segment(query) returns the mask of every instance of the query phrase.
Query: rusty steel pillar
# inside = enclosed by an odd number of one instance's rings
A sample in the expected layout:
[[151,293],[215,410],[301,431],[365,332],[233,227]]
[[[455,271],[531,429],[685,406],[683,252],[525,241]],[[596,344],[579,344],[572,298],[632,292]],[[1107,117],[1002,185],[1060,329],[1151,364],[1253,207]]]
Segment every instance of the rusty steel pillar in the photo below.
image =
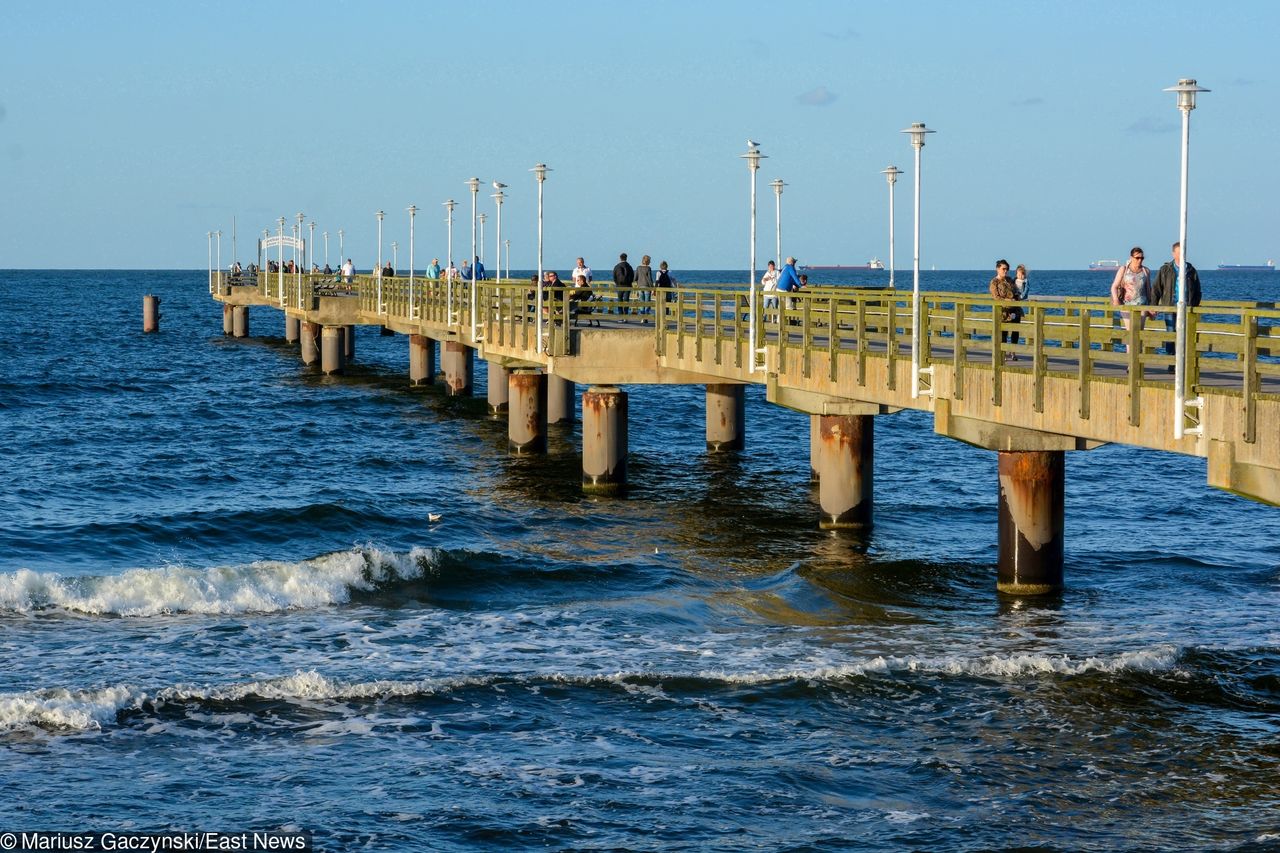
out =
[[343,337],[344,357],[346,362],[354,361],[356,352],[356,325],[345,325]]
[[517,370],[509,372],[507,377],[509,398],[508,413],[508,423],[509,451],[516,454],[545,453],[547,448],[547,390],[546,375],[537,370]]
[[233,336],[237,338],[243,338],[249,336],[249,310],[248,306],[233,306],[233,321],[232,326],[233,332]]
[[321,369],[326,374],[341,373],[345,366],[344,362],[345,350],[344,343],[345,331],[343,326],[323,326],[321,334]]
[[590,386],[582,398],[583,421],[582,426],[582,480],[584,492],[600,494],[616,493],[625,490],[627,475],[628,437],[627,411],[628,407],[628,394],[615,386]]
[[739,451],[745,449],[745,384],[707,384],[706,389],[706,449],[713,452],[726,451]]
[[412,334],[409,337],[409,374],[411,382],[414,386],[432,384],[436,373],[434,340],[424,335]]
[[160,297],[150,294],[146,294],[143,299],[143,333],[154,333],[159,331],[160,311],[159,313]]
[[322,330],[319,324],[303,321],[300,325],[300,355],[303,364],[308,366],[316,363],[319,357],[319,338]]
[[490,360],[487,364],[487,399],[490,415],[497,417],[504,415],[508,411],[510,391],[508,379],[509,371],[498,362]]
[[547,375],[547,422],[553,424],[559,423],[572,424],[576,418],[576,386],[573,382],[552,374]]
[[300,328],[301,322],[299,318],[287,315],[285,317],[285,332],[284,334],[285,342],[290,344],[298,342],[300,335]]
[[822,449],[820,421],[821,416],[813,413],[810,417],[810,484],[816,484],[820,483],[820,458]]
[[474,350],[457,341],[442,341],[441,346],[441,359],[445,382],[445,393],[449,396],[471,396],[473,388],[474,364]]
[[999,500],[997,588],[999,592],[1014,595],[1046,595],[1060,592],[1063,585],[1065,460],[1063,451],[999,451],[998,456]]
[[233,334],[234,328],[234,306],[224,303],[223,306],[223,334],[229,336]]
[[822,512],[820,527],[824,529],[844,528],[863,529],[872,527],[873,508],[874,415],[852,415],[820,416],[818,465],[819,469],[819,500]]

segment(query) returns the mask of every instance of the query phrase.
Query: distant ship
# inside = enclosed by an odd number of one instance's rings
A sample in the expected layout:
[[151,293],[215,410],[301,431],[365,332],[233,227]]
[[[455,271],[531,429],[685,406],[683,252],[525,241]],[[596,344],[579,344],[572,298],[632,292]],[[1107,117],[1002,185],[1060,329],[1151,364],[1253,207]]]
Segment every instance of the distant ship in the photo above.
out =
[[874,257],[865,264],[859,265],[807,265],[799,267],[801,270],[810,271],[869,270],[884,270],[885,266],[883,262]]
[[1088,269],[1092,271],[1114,272],[1120,268],[1122,264],[1119,260],[1109,259],[1102,259],[1089,264]]
[[1257,265],[1227,264],[1218,264],[1218,270],[1243,271],[1275,271],[1275,261],[1269,259],[1265,264]]

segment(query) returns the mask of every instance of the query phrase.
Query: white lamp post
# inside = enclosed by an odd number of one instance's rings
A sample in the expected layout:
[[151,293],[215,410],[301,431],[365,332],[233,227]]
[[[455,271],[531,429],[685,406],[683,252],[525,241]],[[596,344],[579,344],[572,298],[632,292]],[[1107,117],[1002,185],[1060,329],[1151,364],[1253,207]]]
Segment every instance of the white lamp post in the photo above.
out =
[[756,179],[761,159],[768,155],[761,155],[758,143],[748,140],[748,151],[739,156],[747,160],[750,180],[750,231],[749,242],[750,250],[749,273],[749,345],[752,355],[750,371],[754,373],[757,369],[756,356],[764,350],[757,350],[756,277]]
[[455,270],[453,264],[453,214],[456,204],[455,200],[449,199],[442,203],[447,208],[447,257],[446,280],[446,324],[453,324],[453,309],[452,288]]
[[284,301],[283,280],[283,250],[284,226],[287,220],[283,216],[278,219],[278,275],[277,280],[278,292],[282,305]]
[[506,257],[506,264],[505,264],[507,279],[510,280],[510,241],[509,239],[505,241]]
[[340,256],[339,261],[340,267],[343,263],[344,249],[344,229],[338,229],[339,251]]
[[378,242],[377,251],[377,268],[376,275],[380,278],[383,265],[382,247],[383,245],[382,237],[383,227],[383,222],[385,215],[384,211],[378,210],[375,214],[377,221]]
[[477,249],[477,211],[478,191],[481,181],[474,177],[465,181],[471,192],[472,198],[471,249],[472,258],[471,264],[470,308],[471,332],[473,340],[477,337],[478,320],[477,315],[477,277],[476,262],[478,258]]
[[890,274],[889,285],[890,289],[895,288],[895,238],[894,225],[895,221],[894,206],[894,190],[897,178],[902,172],[896,165],[892,165],[881,171],[886,177],[889,190],[889,270]]
[[[501,281],[502,277],[502,257],[501,253],[502,247],[501,225],[502,217],[502,205],[505,198],[504,190],[507,185],[497,181],[493,181],[492,186],[497,192],[491,196],[496,202],[497,207],[496,224],[496,237],[495,242],[498,247],[497,270],[496,278]],[[508,251],[508,278],[509,276],[509,249]]]
[[411,319],[416,319],[417,313],[415,309],[416,305],[414,297],[415,274],[414,270],[415,260],[415,219],[417,210],[416,206],[411,204],[407,209],[410,219],[409,264],[409,314]]
[[399,271],[398,256],[398,241],[392,241],[391,245],[393,252],[393,261],[392,266],[395,270]]
[[213,231],[207,232],[208,242],[208,280],[209,292],[212,293],[214,289],[213,278]]
[[220,229],[214,232],[217,242],[217,264],[216,268],[218,272],[218,279],[220,284],[222,274],[221,251],[221,239],[222,233]]
[[1185,78],[1179,80],[1177,85],[1163,90],[1177,92],[1177,107],[1182,113],[1179,255],[1175,328],[1175,350],[1174,437],[1181,440],[1186,434],[1202,435],[1202,428],[1198,422],[1194,427],[1188,428],[1184,424],[1187,408],[1202,409],[1203,399],[1186,400],[1186,292],[1185,283],[1187,256],[1189,122],[1190,113],[1195,107],[1196,93],[1211,91],[1198,86],[1195,79]]
[[932,367],[921,369],[920,364],[920,237],[921,174],[921,150],[925,144],[925,134],[936,132],[926,128],[925,123],[917,122],[902,132],[910,134],[911,144],[914,149],[915,171],[914,240],[912,315],[912,345],[911,349],[912,369],[911,397],[916,400],[922,393],[932,395],[932,388],[921,390],[920,379],[922,372],[932,376]]
[[[305,220],[305,214],[301,212],[296,214],[297,226],[295,234],[295,239],[301,243],[303,228],[303,224]],[[295,271],[300,274],[302,266],[305,262],[305,254],[299,255],[298,251],[298,247],[295,243]]]
[[780,213],[781,195],[786,184],[779,178],[771,182],[770,185],[774,190],[776,199],[775,214],[776,238],[775,253],[775,262],[778,269],[782,267],[781,248],[781,224]]
[[314,234],[316,225],[313,221],[308,224],[309,230],[309,238],[307,248],[307,254],[308,258],[306,266],[309,273],[314,265]]
[[478,213],[479,231],[479,257],[482,263],[485,259],[485,226],[488,216],[485,212]]
[[321,233],[324,241],[325,251],[326,267],[329,267],[330,263],[329,240],[329,233],[327,230]]
[[535,311],[536,319],[536,352],[540,353],[544,352],[543,339],[543,329],[542,312],[544,297],[543,266],[543,189],[547,172],[552,170],[544,164],[540,163],[530,170],[534,173],[538,188],[537,217],[537,277]]

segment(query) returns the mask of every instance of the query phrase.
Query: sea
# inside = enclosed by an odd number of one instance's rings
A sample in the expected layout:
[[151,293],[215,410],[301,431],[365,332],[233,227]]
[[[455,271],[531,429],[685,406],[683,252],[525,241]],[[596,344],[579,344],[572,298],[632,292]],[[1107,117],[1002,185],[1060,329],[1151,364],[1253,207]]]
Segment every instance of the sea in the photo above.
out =
[[[823,532],[808,469],[808,416],[767,404],[761,386],[747,389],[747,450],[709,455],[704,446],[704,390],[697,386],[630,386],[630,490],[620,498],[581,494],[578,427],[553,427],[546,457],[509,456],[505,421],[487,416],[482,368],[472,400],[408,387],[408,341],[363,327],[347,375],[327,377],[301,364],[277,311],[253,308],[249,340],[227,338],[204,271],[0,271],[0,353],[0,831],[312,831],[317,850],[975,851],[1280,850],[1280,511],[1207,486],[1205,460],[1114,445],[1066,455],[1066,590],[1044,601],[996,595],[997,455],[934,435],[930,415],[907,411],[877,419],[874,529],[867,533]],[[1203,272],[1205,298],[1274,299],[1280,284],[1275,272]],[[1031,271],[1032,294],[1106,294],[1109,274]],[[925,271],[923,289],[984,292],[991,271]],[[815,283],[884,284],[887,272],[814,273]],[[681,284],[746,280],[744,271],[673,271]],[[141,333],[143,294],[161,296],[161,332]]]

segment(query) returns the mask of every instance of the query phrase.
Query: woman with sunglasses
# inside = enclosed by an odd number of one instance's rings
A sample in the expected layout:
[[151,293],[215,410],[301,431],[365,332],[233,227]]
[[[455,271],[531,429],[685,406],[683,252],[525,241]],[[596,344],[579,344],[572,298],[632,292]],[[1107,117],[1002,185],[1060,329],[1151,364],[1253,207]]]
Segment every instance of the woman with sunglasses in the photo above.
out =
[[[1145,256],[1141,247],[1133,247],[1130,252],[1129,261],[1118,270],[1111,286],[1111,300],[1113,306],[1128,305],[1147,305],[1151,303],[1150,271],[1143,263]],[[1144,327],[1144,312],[1127,312],[1122,313],[1122,322],[1126,333],[1130,328],[1131,317],[1136,317],[1139,331]]]

